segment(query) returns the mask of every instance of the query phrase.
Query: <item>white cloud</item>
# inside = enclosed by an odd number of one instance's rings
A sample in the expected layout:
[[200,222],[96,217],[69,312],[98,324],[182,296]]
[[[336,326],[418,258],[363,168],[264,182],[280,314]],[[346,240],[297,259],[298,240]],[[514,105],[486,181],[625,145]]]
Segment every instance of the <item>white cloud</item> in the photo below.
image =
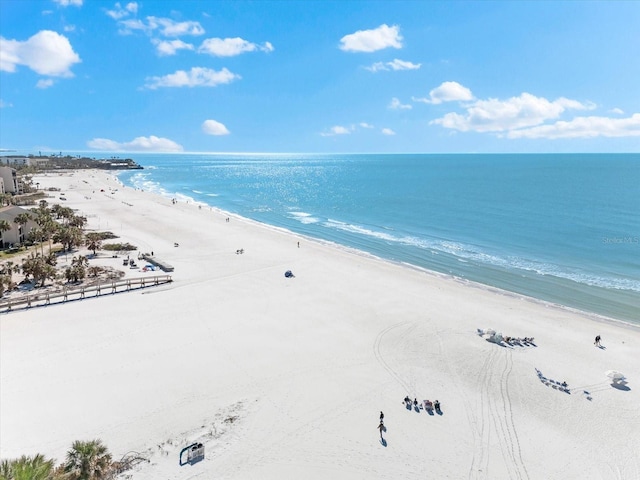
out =
[[430,104],[439,104],[444,102],[457,101],[471,101],[474,97],[469,89],[456,82],[443,82],[440,86],[430,91],[429,98],[420,98],[412,97],[412,101],[419,102]]
[[52,79],[41,79],[37,82],[36,87],[40,89],[46,89],[52,86],[53,86],[54,82]]
[[116,21],[131,14],[136,14],[137,12],[138,6],[136,2],[132,2],[128,3],[125,7],[122,7],[120,3],[116,2],[114,10],[106,10],[106,14]]
[[395,59],[391,62],[386,63],[391,69],[395,71],[402,70],[415,70],[420,68],[422,64],[415,64],[409,61],[404,61],[397,59]]
[[76,30],[76,29],[75,25],[65,25],[63,28],[64,31],[67,32],[72,32]]
[[146,23],[138,19],[134,19],[118,20],[129,14],[124,10],[115,11],[107,11],[107,15],[119,21],[120,29],[119,33],[124,34],[130,34],[134,31],[141,31],[150,34],[157,31],[161,35],[167,37],[177,37],[187,35],[197,36],[205,33],[204,29],[198,21],[189,21],[177,22],[171,19],[150,16],[146,18]]
[[218,136],[229,135],[230,133],[225,125],[215,120],[210,119],[203,122],[202,127],[203,132],[209,135]]
[[123,20],[119,22],[120,27],[119,32],[121,34],[126,35],[130,34],[134,31],[139,30],[146,33],[151,33],[152,29],[146,24],[142,21],[138,19],[130,19],[126,20]]
[[640,113],[637,113],[627,118],[613,118],[593,116],[585,117],[577,117],[569,121],[559,121],[549,125],[542,125],[530,128],[509,131],[506,136],[513,139],[521,138],[536,139],[583,138],[606,137],[631,137],[640,136]]
[[186,43],[181,40],[162,41],[157,39],[152,40],[152,42],[156,47],[158,54],[162,56],[168,56],[175,55],[178,50],[194,50],[194,46],[192,44]]
[[361,128],[365,128],[370,129],[374,128],[374,126],[365,122],[362,122],[358,124]]
[[63,7],[72,6],[82,6],[83,2],[83,0],[53,0],[54,2]]
[[338,126],[334,126],[330,128],[328,132],[324,132],[319,135],[323,136],[328,136],[343,135],[350,134],[352,130],[350,127]]
[[205,31],[198,21],[192,21],[176,22],[170,19],[149,16],[147,19],[149,26],[152,30],[159,29],[162,35],[170,37],[175,37],[185,35],[193,35],[195,36],[204,34]]
[[383,62],[375,62],[375,63],[368,67],[364,67],[365,69],[375,73],[375,72],[388,70],[388,69]]
[[408,104],[402,104],[398,98],[394,97],[393,97],[388,107],[390,109],[412,109],[412,105]]
[[421,64],[415,64],[411,62],[397,59],[392,60],[394,61],[383,63],[385,62],[377,62],[368,67],[364,68],[373,72],[383,71],[387,71],[414,70],[421,68]]
[[68,39],[64,36],[50,30],[42,30],[25,41],[10,40],[0,37],[0,71],[15,72],[17,65],[24,65],[39,74],[43,75],[65,77],[72,77],[73,73],[69,70],[72,65],[81,61],[79,56],[73,49]]
[[614,108],[610,110],[610,113],[618,114],[619,115],[623,115],[624,113],[624,111],[622,109],[618,108]]
[[396,135],[395,131],[389,128],[383,128],[382,130],[381,128],[381,133],[385,135],[391,136]]
[[384,24],[375,29],[367,30],[359,30],[352,34],[345,35],[340,39],[341,44],[339,48],[344,51],[351,52],[372,52],[391,47],[398,49],[402,48],[402,37],[399,33],[399,26],[394,26],[390,27]]
[[555,119],[568,109],[577,109],[584,110],[593,108],[593,104],[585,104],[572,100],[562,98],[552,101],[523,92],[520,96],[504,100],[493,99],[479,100],[466,107],[466,114],[459,114],[454,112],[448,113],[441,118],[430,122],[448,128],[463,131],[488,132],[499,132],[539,125],[548,120]]
[[241,78],[241,76],[230,72],[226,67],[219,71],[201,67],[194,67],[189,71],[179,70],[172,74],[160,77],[156,76],[147,78],[145,87],[149,89],[156,89],[162,87],[214,87],[221,84],[227,84],[233,81]]
[[11,103],[7,102],[3,101],[5,100],[0,99],[0,108],[9,108],[14,106]]
[[105,151],[122,151],[127,152],[131,151],[142,152],[183,152],[183,147],[175,142],[165,138],[157,137],[152,135],[148,137],[137,137],[129,142],[120,143],[110,139],[98,138],[93,139],[87,142],[88,147],[96,150]]
[[204,40],[198,51],[200,53],[204,53],[219,57],[229,57],[239,55],[246,52],[252,52],[257,50],[265,52],[272,52],[274,49],[270,42],[265,42],[262,46],[248,41],[238,37],[233,38],[227,38],[223,39],[219,38],[211,38]]

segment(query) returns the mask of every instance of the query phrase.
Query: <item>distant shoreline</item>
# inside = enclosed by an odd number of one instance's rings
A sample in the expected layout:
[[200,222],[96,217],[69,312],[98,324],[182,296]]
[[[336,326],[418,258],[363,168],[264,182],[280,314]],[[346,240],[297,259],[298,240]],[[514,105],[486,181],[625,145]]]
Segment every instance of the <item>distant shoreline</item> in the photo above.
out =
[[4,155],[0,156],[0,165],[16,167],[34,167],[39,171],[47,171],[67,169],[71,170],[90,169],[113,170],[141,170],[144,168],[131,158],[122,159],[118,157],[104,158],[99,158],[82,156],[62,155]]

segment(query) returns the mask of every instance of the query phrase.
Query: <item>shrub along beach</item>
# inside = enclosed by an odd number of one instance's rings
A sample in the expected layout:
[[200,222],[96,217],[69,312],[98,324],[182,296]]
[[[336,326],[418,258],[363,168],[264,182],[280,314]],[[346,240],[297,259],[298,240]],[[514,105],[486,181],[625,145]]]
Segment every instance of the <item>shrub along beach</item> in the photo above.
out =
[[[79,478],[178,479],[196,478],[259,479],[450,478],[625,478],[640,478],[640,330],[635,326],[447,276],[419,270],[273,228],[225,212],[125,187],[108,171],[84,170],[33,176],[41,188],[53,187],[64,193],[64,205],[86,220],[84,227],[95,243],[74,244],[69,254],[57,253],[56,269],[72,272],[63,282],[82,281],[72,274],[80,255],[87,269],[94,267],[125,279],[155,275],[143,253],[173,267],[173,282],[151,288],[0,313],[0,455],[4,461],[2,474],[9,478],[20,461],[47,463],[51,479],[56,465]],[[95,439],[111,453],[101,473],[83,476],[71,467],[71,451]],[[104,251],[97,232],[112,232],[117,238],[108,240],[137,250]],[[183,462],[193,444],[205,455]],[[60,202],[58,196],[46,199],[50,207]],[[40,278],[52,288],[52,275]],[[132,459],[125,473],[121,461]]]

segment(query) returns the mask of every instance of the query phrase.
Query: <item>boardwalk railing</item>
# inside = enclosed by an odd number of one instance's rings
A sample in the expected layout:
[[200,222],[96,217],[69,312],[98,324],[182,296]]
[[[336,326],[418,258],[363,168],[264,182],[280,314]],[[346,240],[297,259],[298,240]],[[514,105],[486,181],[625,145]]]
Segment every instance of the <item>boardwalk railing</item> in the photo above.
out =
[[106,294],[111,294],[166,284],[173,281],[171,275],[159,275],[151,277],[143,277],[109,281],[94,285],[74,288],[64,287],[62,291],[47,292],[31,294],[12,299],[0,300],[0,311],[10,311],[16,307],[27,308],[35,306],[40,306],[49,305],[53,303],[62,303],[72,300],[78,300],[93,296],[96,297]]

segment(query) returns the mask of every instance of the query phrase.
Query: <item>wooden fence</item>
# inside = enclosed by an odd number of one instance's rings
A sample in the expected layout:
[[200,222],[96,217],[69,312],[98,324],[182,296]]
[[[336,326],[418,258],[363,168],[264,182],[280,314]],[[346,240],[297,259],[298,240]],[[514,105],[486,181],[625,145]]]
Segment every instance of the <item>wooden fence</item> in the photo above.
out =
[[31,294],[26,295],[16,298],[0,300],[0,312],[5,311],[10,311],[17,307],[20,308],[30,308],[36,306],[42,306],[49,305],[53,303],[63,303],[72,300],[78,300],[86,298],[96,297],[106,294],[112,294],[166,284],[173,281],[171,275],[160,275],[151,277],[143,277],[109,281],[95,285],[72,288],[64,287],[62,291],[47,292]]

